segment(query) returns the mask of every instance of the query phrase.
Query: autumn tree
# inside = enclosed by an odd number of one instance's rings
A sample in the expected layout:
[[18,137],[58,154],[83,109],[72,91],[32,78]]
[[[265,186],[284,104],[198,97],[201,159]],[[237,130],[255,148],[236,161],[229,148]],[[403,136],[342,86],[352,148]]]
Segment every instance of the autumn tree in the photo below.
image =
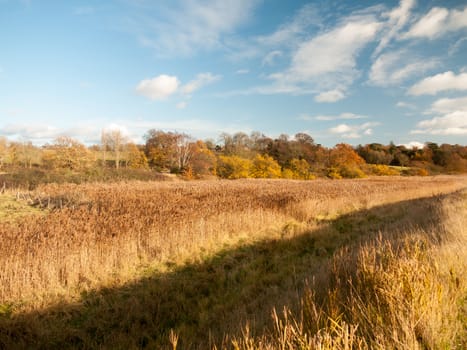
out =
[[159,170],[169,170],[173,172],[182,172],[189,164],[193,155],[193,146],[194,140],[187,134],[175,132],[166,132],[159,130],[151,129],[145,136],[146,141],[145,148],[145,153],[151,166]]
[[355,151],[350,145],[343,143],[336,145],[330,152],[330,175],[337,171],[340,176],[352,178],[365,176],[361,168],[365,163],[364,159],[358,155]]
[[381,144],[376,143],[372,143],[364,146],[358,146],[356,150],[359,155],[369,164],[380,164],[389,165],[393,161],[395,150],[392,155],[387,148]]
[[56,138],[53,144],[44,146],[43,161],[45,166],[49,168],[55,169],[59,168],[63,169],[78,170],[86,168],[91,164],[91,153],[85,146],[75,139],[65,136],[61,136]]
[[205,142],[199,140],[192,144],[192,156],[190,161],[189,166],[195,177],[203,176],[208,175],[216,175],[216,157],[214,153],[208,146]]
[[288,177],[295,179],[302,179],[306,180],[314,178],[311,173],[311,168],[309,163],[304,159],[292,159],[289,165],[289,168],[287,168],[290,172]]
[[31,141],[26,141],[22,142],[11,142],[9,146],[9,157],[12,164],[22,166],[26,168],[32,168],[33,165],[40,165],[42,158],[42,154],[41,150],[37,147],[33,145]]
[[224,156],[220,155],[217,169],[217,173],[220,177],[229,179],[233,179],[246,178],[250,176],[250,170],[252,166],[251,160],[243,158],[236,156]]
[[148,161],[145,154],[143,150],[139,148],[136,144],[130,142],[125,144],[123,148],[122,154],[122,158],[125,166],[134,169],[144,169],[148,167]]
[[253,160],[251,165],[250,172],[251,177],[258,178],[281,178],[281,168],[279,164],[271,157],[267,155],[263,155],[257,154]]
[[7,161],[9,153],[8,146],[8,142],[6,138],[4,137],[0,137],[0,168],[2,168],[6,161]]

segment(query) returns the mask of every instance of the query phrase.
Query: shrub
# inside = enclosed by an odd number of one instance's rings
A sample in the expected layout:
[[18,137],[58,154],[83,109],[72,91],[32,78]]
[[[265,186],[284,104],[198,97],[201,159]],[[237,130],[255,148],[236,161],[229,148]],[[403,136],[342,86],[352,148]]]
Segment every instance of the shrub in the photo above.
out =
[[398,175],[401,173],[399,171],[386,165],[377,164],[373,164],[368,166],[371,174],[381,176],[393,176]]

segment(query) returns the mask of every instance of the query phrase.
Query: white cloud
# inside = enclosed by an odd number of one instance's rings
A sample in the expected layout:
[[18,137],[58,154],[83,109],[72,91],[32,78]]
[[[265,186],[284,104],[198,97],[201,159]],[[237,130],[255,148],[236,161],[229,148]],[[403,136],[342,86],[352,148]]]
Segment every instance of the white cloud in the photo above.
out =
[[198,138],[217,138],[221,132],[227,132],[232,134],[239,131],[249,133],[254,130],[243,123],[239,124],[235,122],[219,122],[203,119],[192,118],[194,119],[182,119],[178,120],[168,119],[161,119],[156,121],[142,120],[122,120],[117,122],[120,124],[126,126],[131,133],[136,138],[135,142],[144,142],[142,137],[149,129],[158,129],[168,131],[173,131],[182,132]]
[[412,134],[450,135],[467,135],[467,97],[460,98],[445,98],[435,101],[428,112],[438,114],[435,118],[420,121],[417,125],[417,129],[411,131]]
[[338,115],[327,115],[309,116],[305,115],[301,117],[301,119],[306,120],[330,121],[339,120],[351,120],[364,119],[368,118],[367,116],[354,114],[355,113],[350,113],[346,112],[348,113],[342,113]]
[[43,144],[49,142],[53,142],[53,140],[60,136],[66,136],[74,138],[83,142],[92,143],[98,143],[100,132],[94,121],[89,123],[81,122],[79,127],[61,128],[52,125],[36,124],[32,123],[26,124],[10,124],[0,128],[0,134],[4,135],[14,140],[21,141],[25,140],[33,142],[35,144]]
[[407,148],[408,149],[414,149],[412,148],[421,149],[424,147],[424,143],[423,143],[416,141],[411,141],[405,144],[399,144],[399,146],[403,146]]
[[409,78],[425,72],[437,66],[439,62],[435,59],[423,59],[411,57],[409,53],[403,49],[396,51],[383,54],[378,57],[372,65],[369,75],[369,80],[370,84],[383,87],[400,84]]
[[418,108],[414,105],[406,102],[400,101],[398,102],[397,102],[396,106],[400,108],[404,108],[411,109],[413,110]]
[[431,107],[430,112],[444,114],[451,113],[457,111],[464,110],[462,111],[467,111],[467,95],[466,97],[456,98],[443,98],[438,100],[433,103]]
[[235,72],[235,73],[239,75],[249,74],[248,73],[250,72],[249,69],[240,69]]
[[383,15],[389,19],[385,25],[384,33],[378,45],[373,54],[374,56],[379,55],[382,50],[389,44],[392,39],[396,37],[399,32],[406,24],[410,20],[412,8],[416,5],[416,0],[400,0],[400,6]]
[[35,144],[40,145],[52,142],[56,138],[60,136],[68,136],[87,144],[100,144],[101,130],[120,130],[135,143],[144,143],[143,135],[150,129],[159,129],[169,131],[176,131],[186,133],[198,138],[215,138],[222,132],[234,133],[240,131],[249,133],[253,130],[244,123],[240,124],[233,122],[228,123],[224,122],[220,123],[204,119],[178,119],[180,120],[158,118],[158,121],[142,120],[134,117],[126,119],[119,119],[115,118],[113,122],[107,123],[101,120],[85,121],[81,122],[79,127],[64,128],[52,125],[36,124],[32,123],[26,124],[13,124],[2,126],[0,124],[0,134],[6,136],[11,140],[22,141],[31,141]]
[[289,72],[288,78],[297,81],[303,81],[312,78],[318,77],[328,73],[336,73],[353,74],[356,64],[355,60],[360,50],[374,38],[380,26],[378,22],[350,22],[329,32],[323,34],[301,44],[299,48],[293,56],[292,63]]
[[[249,20],[258,2],[257,0],[189,0],[185,1],[172,1],[167,5],[157,5],[146,4],[140,12],[139,17],[133,19],[133,25],[139,33],[139,39],[142,44],[156,49],[158,55],[164,56],[181,55],[190,55],[200,50],[220,48],[223,46],[223,38],[231,33],[238,27]],[[138,6],[138,2],[133,5]]]
[[217,81],[222,78],[221,77],[220,75],[213,75],[212,73],[206,72],[208,73],[201,73],[197,75],[195,79],[189,82],[183,86],[181,88],[182,93],[186,94],[190,94],[204,86],[208,85]]
[[138,93],[153,100],[161,100],[165,99],[171,95],[176,92],[179,85],[179,79],[175,76],[163,75],[158,76],[151,79],[145,79],[139,83],[136,89]]
[[451,10],[445,8],[433,7],[428,13],[417,21],[402,38],[425,38],[434,39],[445,34],[445,33],[462,29],[467,27],[467,7],[462,10],[453,9]]
[[345,138],[351,138],[353,139],[362,137],[362,133],[365,135],[371,135],[373,132],[372,127],[380,124],[377,122],[367,122],[367,123],[356,125],[340,124],[327,130],[332,134],[337,134]]
[[0,129],[0,134],[7,136],[17,136],[24,139],[29,140],[41,139],[54,138],[59,136],[59,129],[53,126],[47,125],[20,124],[19,124],[10,124],[5,126]]
[[432,119],[420,121],[417,125],[418,129],[412,131],[411,134],[420,134],[443,135],[467,135],[467,111],[457,111],[440,117],[436,117]]
[[316,102],[321,102],[325,103],[325,102],[329,103],[336,102],[345,98],[346,97],[344,93],[340,90],[338,89],[333,89],[335,90],[331,90],[323,92],[319,94],[314,98]]
[[322,19],[318,13],[316,6],[313,4],[307,4],[302,7],[293,17],[292,19],[279,27],[276,31],[269,35],[261,36],[257,37],[255,41],[258,44],[268,47],[276,47],[285,45],[289,45],[296,42],[301,36],[307,34],[307,29],[311,26],[321,26]]
[[315,4],[305,4],[289,19],[280,25],[276,30],[269,34],[243,38],[231,36],[226,38],[223,43],[228,55],[229,59],[234,61],[259,58],[263,60],[262,66],[272,65],[279,56],[288,56],[288,51],[297,47],[299,43],[308,38],[310,34],[314,29],[322,27],[323,17],[319,12],[319,7]]
[[270,52],[263,58],[262,62],[262,66],[272,66],[274,63],[275,59],[281,57],[283,53],[281,52],[283,51],[275,50]]
[[110,124],[104,127],[103,130],[107,132],[111,132],[116,131],[120,132],[124,137],[129,137],[130,133],[128,129],[125,125],[114,123],[110,123]]
[[275,82],[276,86],[295,86],[295,88],[306,86],[315,86],[314,90],[329,90],[338,89],[342,91],[351,84],[358,74],[356,67],[356,59],[361,50],[374,39],[380,27],[380,23],[376,22],[372,17],[357,17],[329,31],[315,37],[300,44],[297,50],[293,53],[290,67],[284,72],[277,73],[270,76]]
[[424,79],[414,85],[408,90],[408,94],[417,96],[426,94],[433,95],[443,91],[454,90],[467,90],[467,73],[462,73],[456,76],[452,71],[448,71]]

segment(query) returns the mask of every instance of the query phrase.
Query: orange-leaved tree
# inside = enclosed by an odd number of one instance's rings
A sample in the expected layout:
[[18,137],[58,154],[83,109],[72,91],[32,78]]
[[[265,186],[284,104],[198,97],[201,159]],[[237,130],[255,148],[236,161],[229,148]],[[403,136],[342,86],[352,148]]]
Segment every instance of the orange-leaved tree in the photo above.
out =
[[365,163],[364,159],[358,155],[355,151],[350,145],[343,143],[337,144],[334,148],[330,150],[330,165],[329,176],[335,177],[331,175],[338,173],[341,177],[353,178],[357,178],[364,177],[365,173],[361,170]]

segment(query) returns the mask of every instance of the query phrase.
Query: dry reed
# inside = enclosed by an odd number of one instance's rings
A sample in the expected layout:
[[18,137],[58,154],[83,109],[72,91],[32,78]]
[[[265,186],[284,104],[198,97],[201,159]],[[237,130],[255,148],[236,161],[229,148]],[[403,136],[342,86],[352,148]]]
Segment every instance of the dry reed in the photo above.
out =
[[161,268],[203,258],[227,245],[267,238],[269,228],[296,220],[310,226],[322,219],[359,209],[366,209],[377,205],[453,191],[465,185],[465,177],[438,177],[434,178],[395,178],[331,181],[298,181],[284,180],[256,181],[252,180],[163,183],[130,182],[113,184],[53,185],[42,186],[27,195],[36,205],[48,210],[47,215],[33,216],[0,225],[0,304],[13,303],[23,308],[44,306],[60,297],[72,298],[87,289],[122,283],[134,278],[136,269],[149,265]]

